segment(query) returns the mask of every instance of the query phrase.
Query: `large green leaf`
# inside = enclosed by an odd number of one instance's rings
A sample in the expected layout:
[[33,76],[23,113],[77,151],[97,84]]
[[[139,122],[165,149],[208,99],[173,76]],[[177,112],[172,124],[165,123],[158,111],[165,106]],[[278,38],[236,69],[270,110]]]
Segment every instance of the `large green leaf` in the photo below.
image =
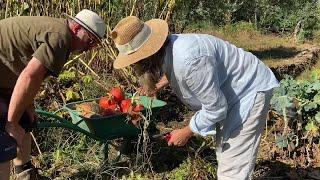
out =
[[317,103],[318,104],[320,104],[320,92],[319,92],[313,97],[313,101]]
[[309,111],[317,108],[318,104],[315,102],[308,102],[304,107],[305,111]]
[[292,106],[292,98],[287,96],[288,95],[283,95],[285,96],[277,96],[279,97],[274,96],[271,103],[275,109],[277,111],[282,113],[284,109],[285,109]]
[[63,71],[58,77],[58,81],[63,83],[71,81],[76,79],[76,73],[72,71]]
[[310,85],[307,89],[306,92],[309,93],[316,92],[320,91],[320,82],[315,82],[311,84]]
[[318,112],[315,116],[315,118],[316,122],[320,124],[320,112]]
[[283,148],[288,147],[289,141],[288,143],[288,138],[284,136],[278,135],[280,136],[276,136],[275,142],[278,147]]

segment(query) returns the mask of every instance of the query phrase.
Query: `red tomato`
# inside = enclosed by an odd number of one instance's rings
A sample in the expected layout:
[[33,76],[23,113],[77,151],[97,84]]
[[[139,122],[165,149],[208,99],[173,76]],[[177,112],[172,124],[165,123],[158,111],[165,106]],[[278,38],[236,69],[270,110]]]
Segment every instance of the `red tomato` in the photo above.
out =
[[100,114],[104,116],[114,114],[118,107],[117,103],[111,98],[107,97],[101,97],[99,101],[99,105],[101,110]]
[[126,100],[122,100],[120,106],[120,111],[124,113],[130,113],[132,110],[132,106],[131,99],[124,99]]
[[116,109],[117,105],[117,103],[111,98],[105,97],[101,97],[99,101],[99,106],[106,109],[107,108]]
[[136,105],[133,109],[134,112],[139,112],[144,109],[144,106],[140,104]]
[[115,101],[119,103],[126,98],[125,97],[125,96],[121,88],[119,87],[115,87],[111,89],[110,93],[113,97]]

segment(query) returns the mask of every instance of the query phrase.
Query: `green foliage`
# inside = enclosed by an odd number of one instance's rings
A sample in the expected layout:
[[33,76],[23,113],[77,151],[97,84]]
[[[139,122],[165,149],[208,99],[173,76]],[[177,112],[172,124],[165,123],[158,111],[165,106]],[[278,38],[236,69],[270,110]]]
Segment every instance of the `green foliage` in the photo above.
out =
[[[310,138],[315,137],[319,138],[320,116],[320,81],[317,77],[309,81],[299,81],[295,80],[291,77],[287,77],[281,81],[280,86],[275,92],[271,102],[272,107],[284,117],[285,125],[285,129],[283,135],[277,137],[276,142],[279,147],[287,147],[288,143],[288,140],[292,140],[293,136],[297,136],[300,140],[298,141],[303,141],[303,138],[310,137]],[[302,129],[298,127],[304,127]]]
[[69,88],[66,93],[66,100],[67,102],[71,101],[75,101],[80,99],[80,97],[79,93],[78,93],[74,91],[72,90],[74,89]]
[[150,178],[144,177],[140,174],[136,173],[135,173],[132,171],[129,176],[127,176],[123,175],[121,179],[122,180],[145,180]]
[[67,83],[67,82],[75,80],[76,76],[76,73],[73,71],[63,71],[58,77],[58,81],[62,83]]
[[86,75],[81,78],[81,79],[84,84],[89,84],[93,82],[93,77],[90,75]]
[[103,96],[105,91],[105,90],[101,89],[101,87],[96,84],[95,85],[94,78],[90,75],[86,74],[88,75],[81,76],[75,72],[73,71],[63,71],[57,78],[58,82],[62,88],[67,89],[62,92],[65,92],[65,97],[66,102],[70,102],[83,99],[89,99]]
[[308,123],[305,128],[312,136],[317,137],[319,134],[319,128],[317,124],[313,121],[312,121],[308,122]]
[[180,165],[172,174],[170,178],[171,179],[175,179],[180,180],[187,179],[188,176],[190,172],[190,167],[191,163],[190,159],[188,159],[181,164]]
[[51,177],[50,175],[54,174],[55,176],[59,176],[59,179],[94,179],[96,171],[100,168],[103,159],[101,151],[101,147],[99,143],[95,141],[90,139],[79,133],[69,133],[66,131],[57,131],[54,129],[47,129],[43,130],[40,130],[47,134],[48,137],[52,137],[50,141],[38,141],[41,139],[46,137],[44,136],[39,136],[37,140],[41,149],[47,149],[43,156],[39,157],[36,161],[41,165],[42,169],[41,168],[42,175],[47,175],[45,176]]
[[216,179],[216,170],[214,166],[211,163],[199,158],[195,158],[195,159],[188,157],[180,166],[172,171],[169,176],[169,179],[175,180],[194,179]]
[[289,145],[290,141],[292,141],[294,137],[295,136],[291,133],[285,136],[280,135],[276,135],[275,140],[276,145],[281,148],[287,148]]
[[190,0],[181,1],[177,4],[173,15],[173,19],[175,23],[175,30],[178,32],[183,32],[187,26],[197,24],[204,22],[209,24],[213,24],[216,26],[224,25],[229,23],[234,22],[234,18],[233,13],[236,12],[242,5],[244,3],[236,0],[211,0],[213,1],[201,0],[196,1]]
[[290,0],[286,1],[276,0],[272,1],[266,0],[258,0],[257,7],[257,19],[258,17],[257,23],[260,27],[265,28],[274,32],[282,32],[280,33],[287,32],[292,33],[297,25],[301,20],[301,29],[298,35],[301,39],[308,38],[312,37],[313,32],[318,28],[317,22],[319,21],[318,7],[315,1],[311,0]]
[[250,23],[242,21],[241,22],[233,23],[234,24],[229,24],[219,28],[219,32],[221,32],[226,35],[236,36],[239,35],[239,31],[241,33],[247,32],[249,33],[253,33],[257,32],[255,25],[252,23]]
[[319,7],[316,1],[312,0],[289,0],[285,1],[279,0],[250,0],[246,1],[232,0],[215,1],[200,0],[196,1],[189,0],[185,1],[181,1],[176,7],[173,17],[176,26],[175,30],[178,32],[184,31],[186,26],[192,26],[192,28],[198,27],[199,28],[204,27],[197,25],[212,24],[216,26],[222,26],[229,24],[243,21],[248,22],[252,22],[255,26],[271,32],[290,34],[294,32],[297,26],[300,25],[297,29],[297,36],[298,40],[303,41],[303,40],[313,38],[316,31],[319,30]]

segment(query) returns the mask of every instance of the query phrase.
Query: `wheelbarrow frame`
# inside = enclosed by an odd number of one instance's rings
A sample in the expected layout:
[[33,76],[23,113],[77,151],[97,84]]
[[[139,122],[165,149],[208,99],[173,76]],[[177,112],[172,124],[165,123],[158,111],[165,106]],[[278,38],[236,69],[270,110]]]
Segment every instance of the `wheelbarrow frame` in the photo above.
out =
[[[100,142],[103,146],[103,154],[105,161],[108,161],[109,145],[111,140],[119,138],[131,138],[138,135],[142,131],[133,125],[128,123],[127,118],[125,114],[118,114],[110,116],[103,117],[99,117],[87,118],[80,115],[75,109],[75,105],[87,102],[97,101],[100,98],[86,100],[74,102],[66,104],[60,109],[52,113],[44,110],[37,109],[36,112],[41,117],[54,119],[54,122],[41,121],[37,123],[37,128],[50,128],[57,127],[69,129],[76,132],[79,132],[91,138]],[[140,103],[144,105],[145,109],[141,112],[146,116],[147,110],[151,110],[153,115],[161,108],[167,104],[162,101],[148,97],[144,96],[140,96],[141,101]],[[62,111],[66,111],[70,114],[72,121],[68,120],[57,115],[57,113]],[[116,159],[120,158],[121,154],[120,153]],[[120,126],[118,127],[111,127],[113,126]]]

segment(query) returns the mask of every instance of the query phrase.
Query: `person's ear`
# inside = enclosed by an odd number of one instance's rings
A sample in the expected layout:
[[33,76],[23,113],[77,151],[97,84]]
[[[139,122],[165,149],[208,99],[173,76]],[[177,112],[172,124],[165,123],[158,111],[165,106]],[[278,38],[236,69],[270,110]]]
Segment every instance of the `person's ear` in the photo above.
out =
[[81,27],[82,26],[78,24],[74,24],[72,27],[72,30],[74,34],[78,34],[79,30],[80,32]]

